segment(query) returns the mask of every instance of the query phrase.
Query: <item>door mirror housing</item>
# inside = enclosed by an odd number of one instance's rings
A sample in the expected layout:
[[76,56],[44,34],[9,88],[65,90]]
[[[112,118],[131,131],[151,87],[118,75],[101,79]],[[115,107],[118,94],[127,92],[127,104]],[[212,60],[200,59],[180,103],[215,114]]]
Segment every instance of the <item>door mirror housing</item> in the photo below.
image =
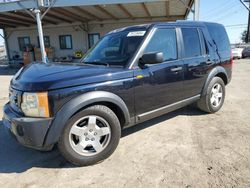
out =
[[140,59],[140,64],[144,65],[147,64],[155,64],[162,63],[163,61],[163,53],[161,52],[149,52],[151,53],[147,53],[143,54],[143,55]]

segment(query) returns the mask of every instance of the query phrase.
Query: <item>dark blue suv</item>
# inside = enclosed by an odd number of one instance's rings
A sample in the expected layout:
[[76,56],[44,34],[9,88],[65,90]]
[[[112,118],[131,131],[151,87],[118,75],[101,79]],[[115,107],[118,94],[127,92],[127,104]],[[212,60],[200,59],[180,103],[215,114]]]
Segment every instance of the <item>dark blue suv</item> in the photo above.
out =
[[13,78],[10,85],[9,101],[4,107],[3,123],[15,136],[20,143],[26,146],[42,150],[50,150],[57,142],[62,155],[73,164],[81,166],[93,164],[110,156],[118,145],[122,129],[164,114],[195,102],[201,110],[210,113],[214,113],[222,107],[225,96],[225,86],[230,82],[233,64],[228,37],[223,26],[215,23],[178,21],[174,22],[147,24],[128,27],[115,30],[105,35],[83,58],[78,64],[48,63],[33,63],[21,69]]

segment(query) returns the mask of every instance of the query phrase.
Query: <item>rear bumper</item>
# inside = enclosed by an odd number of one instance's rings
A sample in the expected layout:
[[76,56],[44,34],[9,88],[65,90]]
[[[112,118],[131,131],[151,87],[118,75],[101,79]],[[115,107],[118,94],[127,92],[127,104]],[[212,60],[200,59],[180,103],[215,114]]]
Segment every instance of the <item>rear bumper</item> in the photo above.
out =
[[241,58],[242,56],[243,55],[239,54],[234,53],[233,56],[233,58]]
[[44,141],[45,138],[52,121],[52,118],[37,118],[23,117],[13,111],[10,107],[9,103],[8,103],[4,106],[3,111],[3,125],[8,128],[13,135],[14,135],[18,142],[25,146],[33,148],[40,150],[47,150],[45,149],[49,147],[43,145]]

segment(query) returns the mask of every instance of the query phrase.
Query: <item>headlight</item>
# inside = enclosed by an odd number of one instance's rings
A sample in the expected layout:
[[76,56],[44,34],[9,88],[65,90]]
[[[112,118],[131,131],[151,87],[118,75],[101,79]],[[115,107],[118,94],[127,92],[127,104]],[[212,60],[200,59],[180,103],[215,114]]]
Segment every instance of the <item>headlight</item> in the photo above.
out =
[[26,116],[35,117],[50,117],[49,110],[48,100],[48,96],[47,92],[37,93],[32,93],[24,92],[22,98],[21,108],[23,112]]

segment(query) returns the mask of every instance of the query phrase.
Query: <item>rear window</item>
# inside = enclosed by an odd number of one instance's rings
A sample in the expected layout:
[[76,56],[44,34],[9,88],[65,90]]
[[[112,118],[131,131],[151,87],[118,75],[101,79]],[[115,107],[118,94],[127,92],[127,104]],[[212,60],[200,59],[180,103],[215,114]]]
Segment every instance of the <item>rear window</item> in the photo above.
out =
[[230,44],[225,28],[223,26],[215,24],[207,24],[207,27],[210,34],[216,45],[218,49],[218,51],[230,51]]

